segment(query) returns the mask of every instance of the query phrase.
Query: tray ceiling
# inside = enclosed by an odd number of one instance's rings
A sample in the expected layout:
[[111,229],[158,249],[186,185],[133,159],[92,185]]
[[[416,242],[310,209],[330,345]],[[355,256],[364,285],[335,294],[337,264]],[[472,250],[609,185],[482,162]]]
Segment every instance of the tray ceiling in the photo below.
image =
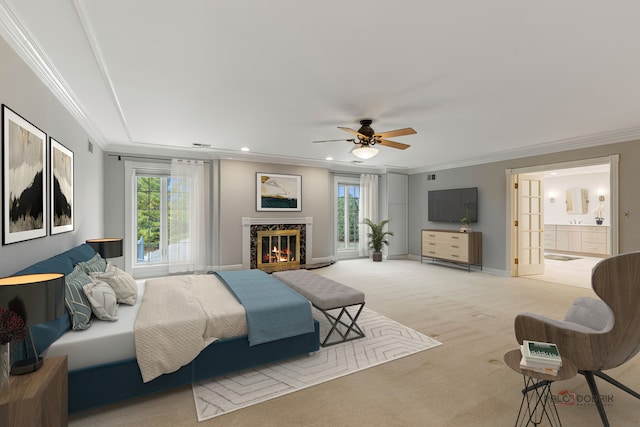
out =
[[312,163],[355,167],[350,143],[342,141],[313,145],[311,141],[350,137],[337,126],[359,129],[359,120],[370,118],[377,133],[412,126],[418,134],[394,139],[412,146],[405,151],[380,146],[380,154],[356,166],[419,171],[505,159],[640,138],[640,57],[638,53],[640,2],[626,1],[613,4],[592,0],[517,2],[490,0],[481,2],[409,1],[388,2],[350,1],[301,2],[292,0],[256,1],[182,1],[120,0],[100,1],[0,0],[0,34],[28,63],[78,119],[94,141],[110,152],[131,152],[185,149],[191,156],[275,159],[295,164]]

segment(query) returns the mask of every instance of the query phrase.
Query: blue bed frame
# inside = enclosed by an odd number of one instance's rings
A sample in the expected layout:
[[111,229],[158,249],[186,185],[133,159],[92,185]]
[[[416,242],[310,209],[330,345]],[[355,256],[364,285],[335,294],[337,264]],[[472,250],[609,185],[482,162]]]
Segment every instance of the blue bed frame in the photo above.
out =
[[[71,413],[150,394],[245,369],[285,359],[318,351],[319,347],[319,323],[314,320],[315,330],[310,333],[249,347],[248,336],[217,341],[206,348],[189,364],[170,374],[163,375],[147,383],[143,382],[137,361],[133,359],[71,371],[68,373],[69,411]],[[41,261],[15,274],[25,274],[47,272],[57,272],[68,274],[77,262],[86,261],[96,254],[88,244],[83,244],[46,260]],[[71,327],[67,315],[55,321],[31,327],[40,352]]]

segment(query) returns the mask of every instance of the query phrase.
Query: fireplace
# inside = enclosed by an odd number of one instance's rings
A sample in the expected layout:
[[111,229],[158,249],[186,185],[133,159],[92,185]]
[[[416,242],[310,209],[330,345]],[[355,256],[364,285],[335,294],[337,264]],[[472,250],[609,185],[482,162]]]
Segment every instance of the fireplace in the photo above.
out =
[[[279,238],[277,247],[281,250],[283,249],[281,240],[283,235],[287,236],[285,243],[287,250],[293,253],[286,257],[295,258],[290,264],[278,265],[278,269],[299,268],[312,260],[311,254],[313,229],[313,221],[312,217],[290,218],[258,218],[242,217],[242,266],[245,270],[258,268],[258,259],[264,259],[264,251],[272,250],[274,245],[270,242],[267,248],[259,250],[258,245],[266,236],[261,232],[279,232],[274,234]],[[299,234],[292,246],[289,234],[277,234],[281,232]],[[276,271],[274,263],[270,263],[273,270],[264,270],[269,272]],[[260,239],[257,233],[261,233]]]
[[262,230],[257,232],[257,247],[256,268],[269,272],[293,269],[300,267],[300,230]]

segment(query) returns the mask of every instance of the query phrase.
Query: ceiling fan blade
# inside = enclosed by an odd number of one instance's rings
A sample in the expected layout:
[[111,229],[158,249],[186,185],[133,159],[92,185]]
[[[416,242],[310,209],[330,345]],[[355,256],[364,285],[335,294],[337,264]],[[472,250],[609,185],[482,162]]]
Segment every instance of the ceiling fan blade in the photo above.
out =
[[352,129],[345,127],[341,127],[339,126],[338,128],[354,135],[360,137],[366,138],[366,136]]
[[382,139],[380,139],[376,142],[379,144],[389,147],[403,150],[410,147],[410,145],[396,142]]
[[418,133],[412,128],[402,128],[404,129],[399,129],[391,131],[378,133],[374,134],[374,137],[385,138],[401,136],[414,134]]
[[331,139],[333,140],[329,140],[311,141],[314,143],[334,142],[337,141],[346,141],[353,142],[356,140],[352,139]]

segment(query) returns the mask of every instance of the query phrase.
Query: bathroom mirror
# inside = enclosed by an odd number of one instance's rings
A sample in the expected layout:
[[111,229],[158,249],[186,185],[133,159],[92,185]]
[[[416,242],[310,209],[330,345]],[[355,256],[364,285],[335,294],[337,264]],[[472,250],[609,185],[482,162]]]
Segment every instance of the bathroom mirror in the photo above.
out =
[[566,191],[566,212],[569,214],[586,214],[588,211],[588,190],[584,189],[577,188],[573,188]]

